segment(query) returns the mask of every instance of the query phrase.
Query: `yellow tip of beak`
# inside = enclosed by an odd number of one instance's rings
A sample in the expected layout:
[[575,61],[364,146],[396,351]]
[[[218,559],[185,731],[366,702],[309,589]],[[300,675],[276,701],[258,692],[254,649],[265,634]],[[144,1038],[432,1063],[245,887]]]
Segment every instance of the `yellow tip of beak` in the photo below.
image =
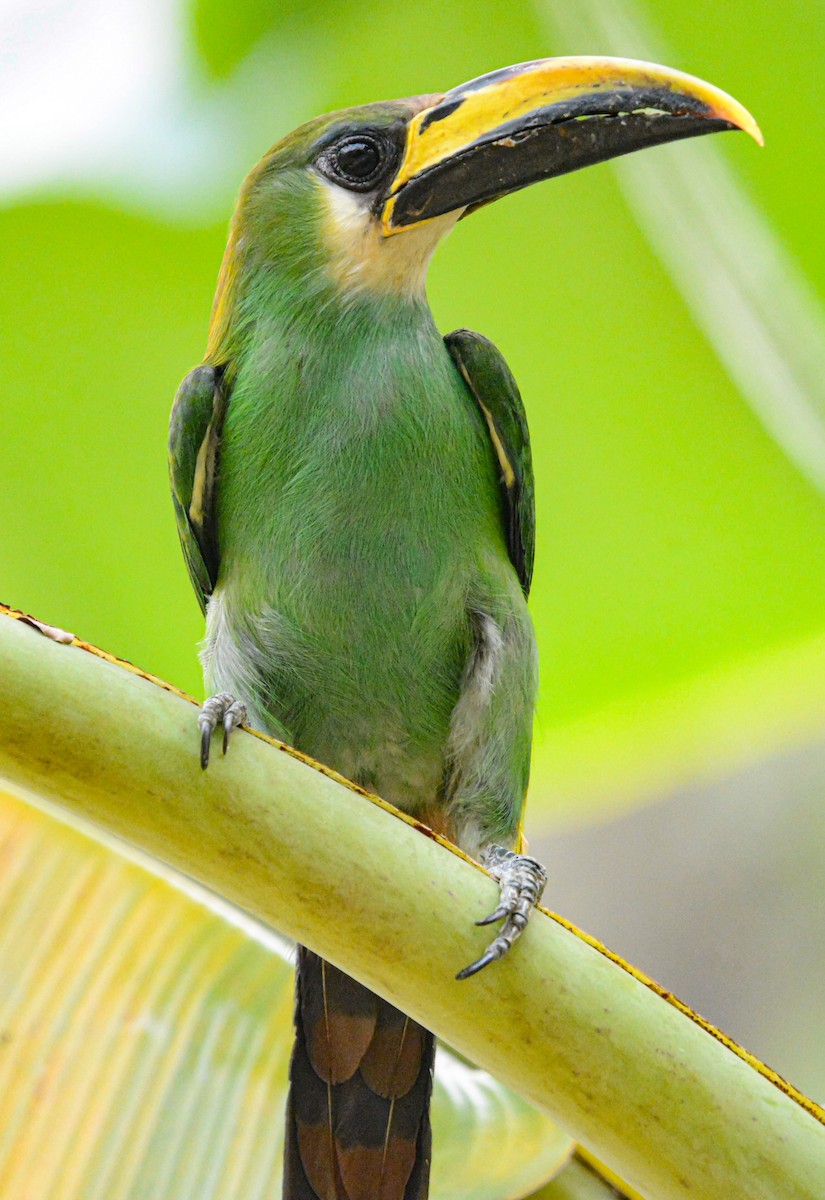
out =
[[681,78],[684,82],[685,94],[704,102],[708,109],[707,116],[725,120],[753,138],[760,147],[764,147],[764,137],[760,128],[752,114],[739,102],[729,94],[693,76],[669,70],[666,77],[677,80]]
[[741,123],[736,122],[741,130],[751,136],[760,147],[764,147],[765,141],[764,136],[759,126],[756,121],[748,111],[742,108],[743,119]]

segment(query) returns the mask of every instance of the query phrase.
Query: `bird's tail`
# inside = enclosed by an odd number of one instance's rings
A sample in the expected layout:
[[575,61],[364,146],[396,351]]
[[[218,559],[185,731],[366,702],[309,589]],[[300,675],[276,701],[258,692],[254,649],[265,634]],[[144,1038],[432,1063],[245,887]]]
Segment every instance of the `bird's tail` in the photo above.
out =
[[429,1110],[434,1052],[434,1036],[382,999],[310,951],[299,946],[296,978],[295,1041],[291,1058],[284,1163],[284,1200],[427,1200],[431,1150]]

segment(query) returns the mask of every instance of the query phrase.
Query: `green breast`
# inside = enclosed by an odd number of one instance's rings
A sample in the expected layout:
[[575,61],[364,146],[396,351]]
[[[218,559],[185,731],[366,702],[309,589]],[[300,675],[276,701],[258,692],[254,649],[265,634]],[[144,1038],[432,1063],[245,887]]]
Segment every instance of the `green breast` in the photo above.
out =
[[261,321],[234,383],[221,452],[219,504],[220,592],[230,626],[256,660],[262,704],[301,748],[411,808],[416,794],[432,796],[443,768],[443,748],[471,645],[470,611],[492,590],[519,592],[504,542],[494,454],[482,419],[449,356],[425,306],[364,303],[360,308],[320,315],[299,330]]

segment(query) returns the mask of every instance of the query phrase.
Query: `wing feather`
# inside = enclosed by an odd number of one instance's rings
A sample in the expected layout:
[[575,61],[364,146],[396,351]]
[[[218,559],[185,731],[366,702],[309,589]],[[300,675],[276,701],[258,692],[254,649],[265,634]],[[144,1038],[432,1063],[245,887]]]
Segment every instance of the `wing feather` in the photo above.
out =
[[504,359],[493,343],[478,333],[461,328],[446,336],[445,344],[484,418],[500,469],[500,488],[504,509],[506,538],[509,554],[526,596],[530,593],[535,550],[535,495],[531,450],[526,415],[517,384]]
[[221,436],[228,400],[222,369],[204,365],[196,368],[185,377],[177,392],[170,417],[168,452],[171,488],[179,537],[192,584],[203,611],[217,581],[219,562],[215,510]]

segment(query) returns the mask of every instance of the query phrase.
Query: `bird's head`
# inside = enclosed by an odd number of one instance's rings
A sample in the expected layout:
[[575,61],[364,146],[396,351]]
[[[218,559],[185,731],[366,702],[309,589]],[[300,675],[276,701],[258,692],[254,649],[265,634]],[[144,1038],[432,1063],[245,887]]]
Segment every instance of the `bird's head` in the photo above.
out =
[[284,138],[253,168],[242,190],[227,255],[235,261],[242,247],[297,279],[321,275],[345,293],[370,292],[422,295],[427,265],[435,246],[460,218],[482,205],[536,182],[651,145],[737,128],[762,141],[756,122],[734,98],[694,77],[653,64],[617,58],[577,57],[539,60],[495,71],[447,92],[349,109],[314,119]]

